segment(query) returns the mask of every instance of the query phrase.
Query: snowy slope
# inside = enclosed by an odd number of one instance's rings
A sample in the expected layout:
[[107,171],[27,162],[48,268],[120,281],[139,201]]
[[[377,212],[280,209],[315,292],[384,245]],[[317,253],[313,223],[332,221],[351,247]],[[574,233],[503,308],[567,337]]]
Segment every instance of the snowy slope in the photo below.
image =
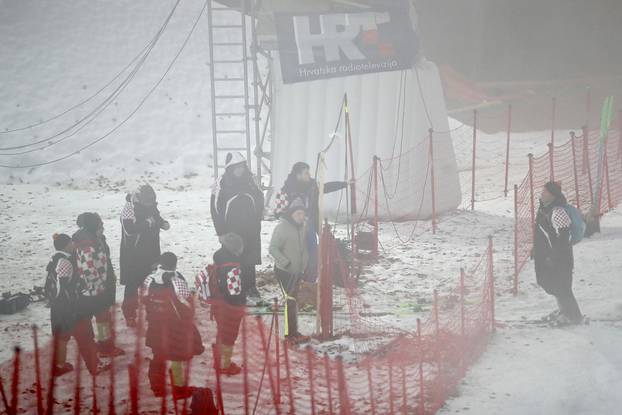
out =
[[[171,0],[152,1],[142,0],[88,1],[11,0],[0,3],[0,132],[0,147],[5,148],[44,140],[38,148],[67,135],[51,138],[85,116],[105,100],[129,73],[129,69],[100,94],[79,108],[48,123],[21,131],[5,132],[49,119],[91,96],[110,81],[142,51],[162,26],[176,2]],[[205,172],[210,162],[210,104],[208,81],[208,43],[207,20],[204,14],[187,45],[172,69],[138,112],[105,140],[67,161],[33,170],[9,170],[0,168],[0,182],[76,182],[83,184],[95,176],[113,177],[126,176],[139,178],[150,173],[155,177],[165,174],[173,178]],[[181,1],[168,26],[131,82],[94,120],[73,136],[58,144],[43,150],[16,156],[0,156],[0,165],[28,165],[55,159],[70,153],[104,135],[121,123],[137,106],[164,73],[188,34],[204,3],[199,0]],[[23,150],[0,151],[1,154],[15,153]]]

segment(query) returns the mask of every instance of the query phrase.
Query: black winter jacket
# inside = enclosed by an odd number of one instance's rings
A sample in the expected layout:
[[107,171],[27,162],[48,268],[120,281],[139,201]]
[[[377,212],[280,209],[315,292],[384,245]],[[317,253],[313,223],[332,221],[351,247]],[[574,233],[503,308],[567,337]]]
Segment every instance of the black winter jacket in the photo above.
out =
[[546,207],[541,203],[537,215],[536,224],[534,232],[534,244],[533,253],[536,276],[538,284],[549,294],[555,295],[565,292],[571,287],[574,262],[570,231],[571,221],[564,208],[566,200],[559,200]]
[[261,264],[261,221],[263,217],[264,199],[263,193],[255,183],[250,173],[240,178],[234,177],[228,170],[223,176],[220,183],[220,188],[217,193],[211,196],[210,207],[211,215],[216,232],[219,236],[229,233],[234,233],[240,236],[244,243],[244,250],[239,260],[244,265],[256,265]]
[[155,265],[158,261],[161,253],[160,246],[160,230],[169,226],[161,216],[157,206],[147,207],[132,202],[130,194],[126,198],[126,204],[121,215],[122,235],[120,253],[120,274],[121,284],[126,285],[131,284],[139,286],[154,269]]

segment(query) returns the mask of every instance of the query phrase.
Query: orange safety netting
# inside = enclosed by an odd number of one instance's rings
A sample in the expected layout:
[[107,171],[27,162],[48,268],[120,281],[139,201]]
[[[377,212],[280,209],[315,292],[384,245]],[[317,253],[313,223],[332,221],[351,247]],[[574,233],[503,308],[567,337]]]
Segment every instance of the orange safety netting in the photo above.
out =
[[[435,413],[464,375],[466,369],[482,352],[494,327],[494,280],[491,242],[473,269],[460,275],[454,288],[440,297],[435,293],[432,312],[424,321],[417,321],[417,329],[392,328],[370,318],[363,318],[355,305],[351,309],[354,329],[359,336],[375,331],[384,333],[382,345],[365,354],[342,357],[317,353],[319,343],[314,339],[308,346],[287,344],[279,335],[280,315],[243,317],[233,359],[243,367],[242,373],[234,376],[217,375],[213,367],[219,351],[216,346],[208,347],[216,339],[216,323],[210,319],[210,305],[197,308],[195,320],[207,349],[203,354],[194,358],[185,371],[191,385],[211,388],[222,414],[335,414],[360,414]],[[29,353],[16,353],[16,358],[0,367],[2,391],[7,400],[3,413],[85,413],[94,409],[110,413],[166,413],[187,414],[190,410],[190,400],[172,401],[169,383],[165,397],[157,399],[150,390],[147,372],[151,353],[144,345],[145,330],[141,311],[137,329],[120,328],[115,331],[115,343],[126,351],[126,355],[116,358],[112,370],[92,378],[81,363],[75,348],[70,347],[69,360],[78,368],[72,373],[56,379],[50,378],[54,341]],[[349,294],[355,303],[357,293],[352,289]],[[353,335],[350,341],[358,342],[357,336]]]

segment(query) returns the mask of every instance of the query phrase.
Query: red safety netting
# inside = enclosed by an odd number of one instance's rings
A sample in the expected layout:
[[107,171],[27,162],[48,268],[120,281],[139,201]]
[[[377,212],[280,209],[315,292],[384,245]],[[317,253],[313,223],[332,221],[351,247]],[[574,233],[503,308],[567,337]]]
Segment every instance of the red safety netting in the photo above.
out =
[[606,138],[601,140],[600,131],[588,131],[584,128],[580,137],[572,134],[570,140],[560,146],[549,146],[549,152],[537,157],[530,156],[529,168],[526,176],[520,185],[515,186],[515,241],[514,245],[515,269],[515,293],[518,288],[518,275],[529,259],[533,243],[533,234],[540,190],[547,181],[555,181],[561,184],[569,203],[577,207],[587,216],[598,217],[617,206],[622,200],[622,137],[619,130],[610,130]]
[[[207,350],[203,354],[194,358],[184,371],[191,385],[211,388],[222,414],[295,414],[356,414],[368,412],[372,414],[393,414],[402,413],[433,414],[438,410],[463,376],[468,365],[482,353],[494,328],[494,278],[491,241],[476,267],[457,276],[455,288],[439,295],[435,293],[432,312],[425,320],[417,322],[416,330],[383,327],[384,343],[372,351],[363,355],[351,354],[344,357],[318,353],[321,343],[313,339],[308,346],[287,344],[279,335],[282,319],[278,311],[268,316],[247,316],[243,319],[233,358],[243,369],[239,375],[231,376],[218,375],[213,367],[219,352],[216,346],[209,346],[216,339],[216,323],[210,319],[210,304],[197,308],[195,319]],[[83,368],[74,345],[70,343],[69,360],[78,368],[74,372],[56,379],[50,377],[54,345],[53,341],[28,353],[16,353],[15,359],[0,366],[2,394],[7,397],[3,413],[84,413],[95,410],[111,413],[164,413],[187,414],[190,410],[190,400],[172,400],[170,381],[164,398],[156,398],[150,389],[148,371],[151,352],[145,346],[144,312],[140,312],[137,329],[121,328],[113,332],[116,344],[127,352],[114,360],[112,369],[94,378]],[[354,315],[360,335],[364,329],[377,330],[380,323]]]

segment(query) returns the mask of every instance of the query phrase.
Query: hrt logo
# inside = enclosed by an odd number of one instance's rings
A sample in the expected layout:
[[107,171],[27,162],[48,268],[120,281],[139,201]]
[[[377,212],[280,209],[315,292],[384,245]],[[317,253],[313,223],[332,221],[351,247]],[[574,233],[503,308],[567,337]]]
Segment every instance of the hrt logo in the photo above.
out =
[[[293,16],[294,33],[298,52],[299,65],[315,64],[318,50],[323,52],[323,56],[326,63],[342,60],[342,55],[350,61],[362,60],[370,58],[364,52],[369,51],[369,47],[374,47],[379,55],[386,56],[393,53],[393,46],[389,43],[382,43],[379,38],[378,31],[379,25],[390,22],[391,18],[389,12],[367,12],[349,14],[345,13],[314,16]],[[311,33],[311,18],[319,19],[319,33]]]

